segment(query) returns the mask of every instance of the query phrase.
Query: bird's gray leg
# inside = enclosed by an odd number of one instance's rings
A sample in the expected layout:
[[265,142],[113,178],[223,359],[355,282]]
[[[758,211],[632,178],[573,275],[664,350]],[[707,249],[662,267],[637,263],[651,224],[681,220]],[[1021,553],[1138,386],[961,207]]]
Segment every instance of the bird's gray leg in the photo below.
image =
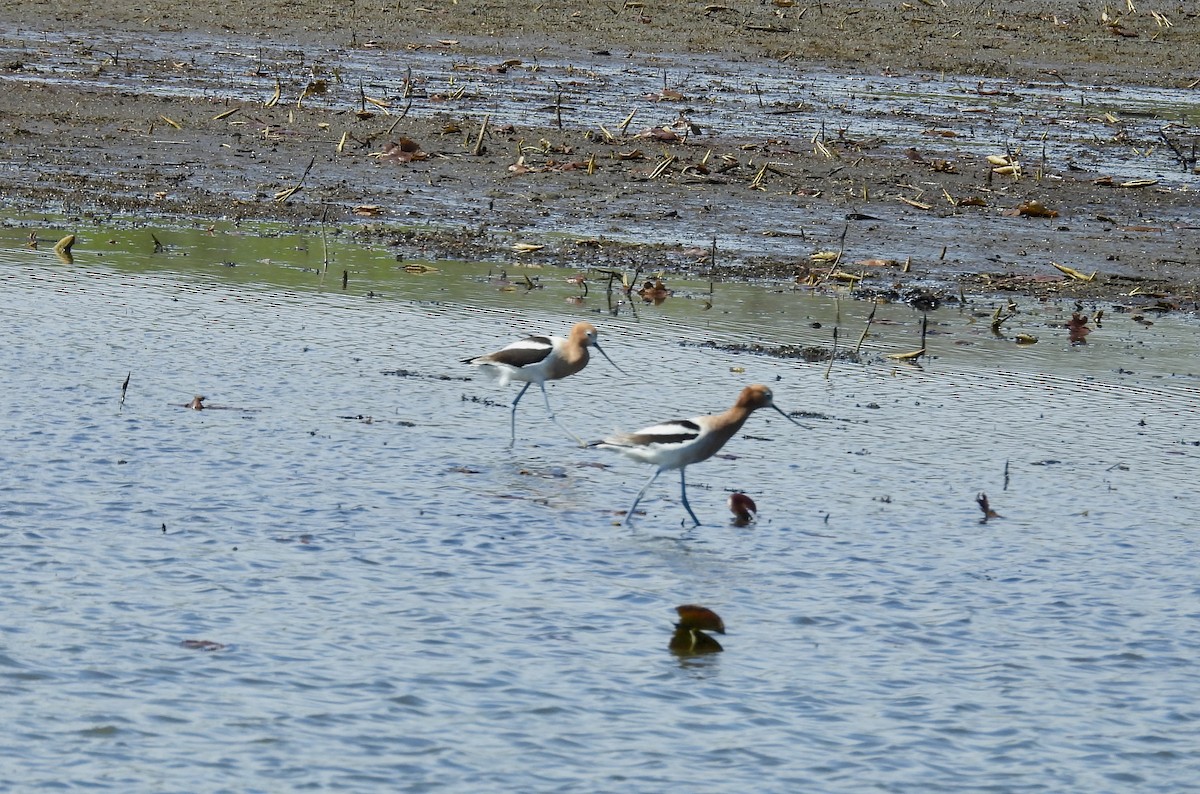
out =
[[547,392],[543,381],[540,385],[543,395],[547,411],[552,421],[563,431],[572,438],[575,442],[581,446],[586,446],[586,443],[578,436],[573,433],[558,421],[549,401]]
[[662,470],[656,468],[650,479],[646,483],[638,493],[632,505],[629,509],[624,523],[628,524],[630,520],[633,516],[637,506],[650,486],[660,474]]
[[686,484],[685,475],[686,467],[680,469],[681,489],[681,494],[683,505],[694,522],[694,526],[699,526],[701,522],[697,518],[689,504],[686,493]]
[[531,384],[532,383],[527,381],[511,404],[511,419],[510,423],[511,429],[510,446],[515,445],[515,420],[517,405]]

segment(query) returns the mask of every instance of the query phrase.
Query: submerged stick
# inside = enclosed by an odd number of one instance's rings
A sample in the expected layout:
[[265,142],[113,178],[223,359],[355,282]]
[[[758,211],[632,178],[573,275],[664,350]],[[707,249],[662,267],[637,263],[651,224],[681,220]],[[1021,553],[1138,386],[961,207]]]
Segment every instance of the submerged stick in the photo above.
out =
[[878,307],[878,303],[874,303],[868,316],[866,324],[856,345],[854,351],[857,356],[872,324]]
[[326,222],[329,208],[327,204],[323,206],[320,224],[322,243],[323,260],[322,279],[327,272],[329,264],[329,257],[328,250]]
[[821,281],[826,281],[830,279],[836,271],[843,257],[845,248],[845,244],[849,226],[849,219],[847,218],[844,224],[844,227],[840,237],[839,251],[832,264],[829,271]]
[[829,362],[824,377],[826,380],[830,379],[831,371],[837,350],[838,332],[838,328],[836,325],[833,329],[833,345],[831,349]]

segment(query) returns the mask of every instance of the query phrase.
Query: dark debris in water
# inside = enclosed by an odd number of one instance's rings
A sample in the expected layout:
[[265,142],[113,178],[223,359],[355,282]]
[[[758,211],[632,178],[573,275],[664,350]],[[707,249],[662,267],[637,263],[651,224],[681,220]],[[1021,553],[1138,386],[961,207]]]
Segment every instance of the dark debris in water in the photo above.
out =
[[415,427],[416,423],[405,420],[378,420],[369,415],[358,414],[356,415],[339,415],[337,418],[345,420],[361,422],[365,424],[391,424],[403,427]]
[[[815,345],[807,346],[785,344],[781,345],[766,345],[758,343],[721,343],[710,340],[702,343],[680,342],[684,346],[692,346],[735,353],[748,353],[784,359],[800,359],[812,363],[829,360],[831,355],[830,348]],[[862,364],[863,358],[853,350],[836,350],[835,360]]]
[[959,303],[959,298],[955,295],[946,291],[920,287],[914,287],[904,288],[895,286],[887,287],[862,286],[852,291],[852,296],[859,300],[880,301],[891,303],[905,303],[920,311],[933,311],[939,308],[944,303]]
[[208,652],[225,650],[228,646],[224,644],[209,640],[185,639],[180,644],[183,648],[195,650],[210,651]]
[[407,378],[412,378],[429,379],[445,381],[471,381],[472,378],[464,376],[453,376],[444,374],[434,375],[429,375],[406,369],[393,369],[391,370],[383,370],[381,374],[388,376],[395,376]]
[[507,407],[507,405],[488,398],[475,396],[469,396],[465,394],[461,396],[461,402],[469,402],[490,407]]

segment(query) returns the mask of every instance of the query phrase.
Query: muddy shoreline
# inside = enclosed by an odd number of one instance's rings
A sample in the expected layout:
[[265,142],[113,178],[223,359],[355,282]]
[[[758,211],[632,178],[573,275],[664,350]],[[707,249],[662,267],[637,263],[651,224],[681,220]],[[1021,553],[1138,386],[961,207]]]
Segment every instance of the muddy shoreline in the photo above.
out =
[[1124,14],[1042,3],[797,5],[784,0],[750,7],[687,3],[554,4],[517,8],[468,2],[437,4],[400,14],[394,4],[312,2],[170,4],[121,0],[80,13],[68,2],[0,3],[0,46],[6,79],[0,109],[9,151],[0,160],[0,208],[73,217],[169,218],[188,223],[236,219],[337,226],[407,257],[455,257],[794,281],[820,289],[837,283],[861,296],[907,301],[912,294],[1004,293],[1109,301],[1138,308],[1194,310],[1200,291],[1200,177],[1195,158],[1200,136],[1200,15],[1180,7]]

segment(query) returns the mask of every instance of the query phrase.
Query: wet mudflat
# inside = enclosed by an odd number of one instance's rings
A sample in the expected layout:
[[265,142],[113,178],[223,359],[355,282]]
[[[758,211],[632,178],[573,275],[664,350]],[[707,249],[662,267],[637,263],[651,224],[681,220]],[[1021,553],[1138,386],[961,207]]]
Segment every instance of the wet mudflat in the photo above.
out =
[[[0,780],[36,788],[105,785],[133,792],[295,787],[419,790],[656,788],[702,782],[706,790],[807,787],[824,791],[1185,790],[1198,771],[1193,507],[1200,444],[1195,321],[1172,312],[1136,316],[1109,302],[1065,303],[1020,298],[997,336],[991,320],[1008,299],[975,297],[931,311],[919,366],[887,358],[920,344],[922,313],[901,302],[879,306],[856,363],[814,361],[738,351],[820,346],[857,344],[871,306],[786,282],[746,285],[669,278],[660,304],[567,281],[575,269],[396,259],[391,251],[262,230],[154,228],[164,248],[155,253],[144,228],[92,226],[69,266],[25,244],[29,225],[5,227],[0,248],[6,387],[0,400],[5,556],[2,685],[12,715]],[[686,530],[675,479],[664,475],[631,529],[617,525],[647,470],[564,439],[532,394],[520,406],[517,446],[506,447],[511,396],[457,362],[530,332],[562,333],[579,318],[593,322],[627,379],[599,360],[549,391],[562,421],[587,439],[661,419],[721,410],[747,382],[764,382],[811,430],[757,414],[720,457],[689,470],[691,502],[705,525]],[[703,603],[725,618],[724,654],[682,660],[666,651],[677,604]],[[730,489],[749,491],[761,509],[757,524],[734,528],[723,505]],[[1093,331],[1073,346],[1066,325],[1081,311]],[[1000,517],[981,523],[980,491]],[[202,393],[206,410],[185,407]]]
[[[0,30],[0,54],[11,73],[0,107],[11,119],[14,145],[0,161],[0,186],[10,207],[75,216],[116,212],[213,220],[254,218],[351,230],[380,244],[394,243],[398,230],[420,229],[425,255],[507,262],[535,248],[546,263],[602,261],[721,278],[820,276],[831,269],[813,255],[842,253],[847,275],[864,275],[857,263],[889,263],[877,288],[936,280],[950,291],[988,289],[998,281],[1018,293],[1105,298],[1143,288],[1184,309],[1195,305],[1200,264],[1196,193],[1199,106],[1194,82],[1150,73],[1125,78],[1013,63],[1010,72],[860,69],[777,54],[775,58],[558,46],[553,42],[421,36],[408,43],[278,37],[168,25],[149,36],[140,25],[67,32],[24,21]],[[1092,278],[1073,281],[1054,268],[1057,263]],[[1175,40],[1180,29],[1160,26],[1153,34]]]

